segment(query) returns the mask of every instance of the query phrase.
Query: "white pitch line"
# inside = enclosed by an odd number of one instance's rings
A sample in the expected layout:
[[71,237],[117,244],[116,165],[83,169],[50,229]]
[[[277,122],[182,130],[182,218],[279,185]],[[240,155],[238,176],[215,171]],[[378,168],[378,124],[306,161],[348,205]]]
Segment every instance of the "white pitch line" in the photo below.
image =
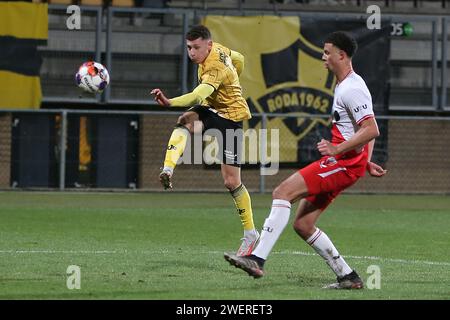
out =
[[[0,250],[0,254],[120,254],[133,253],[133,251],[123,250]],[[396,259],[372,256],[359,256],[347,255],[343,258],[349,258],[363,260],[375,260],[395,263],[412,264],[437,265],[440,266],[450,266],[450,262],[431,261],[423,260],[418,260]],[[275,251],[271,254],[286,255],[317,256],[318,254],[309,252],[295,251]],[[140,254],[168,254],[172,252],[169,250],[146,250],[137,252]],[[208,251],[207,254],[221,254],[224,252],[218,251]],[[197,251],[201,254],[206,252]],[[176,251],[173,251],[174,254]]]
[[[81,250],[77,251],[73,250],[0,250],[0,254],[54,254],[115,254],[120,252],[115,251],[101,250],[97,251]],[[127,251],[123,251],[124,253]]]
[[[389,262],[409,264],[422,264],[431,265],[450,266],[450,262],[427,261],[425,260],[415,260],[397,259],[387,258],[372,256],[363,256],[343,255],[344,258],[348,258],[364,260],[376,260]],[[289,254],[296,255],[311,256],[315,256],[319,254],[297,251],[282,251],[280,252],[273,252],[273,254]]]

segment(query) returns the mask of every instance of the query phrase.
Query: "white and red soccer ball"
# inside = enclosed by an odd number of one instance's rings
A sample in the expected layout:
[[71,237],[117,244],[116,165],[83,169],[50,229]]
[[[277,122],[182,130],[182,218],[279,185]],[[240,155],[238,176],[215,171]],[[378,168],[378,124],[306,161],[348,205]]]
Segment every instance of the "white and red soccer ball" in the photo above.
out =
[[82,89],[87,92],[92,93],[100,93],[109,85],[110,79],[108,71],[103,65],[97,62],[89,61],[84,63],[80,66],[78,71],[75,76],[75,80],[77,85]]

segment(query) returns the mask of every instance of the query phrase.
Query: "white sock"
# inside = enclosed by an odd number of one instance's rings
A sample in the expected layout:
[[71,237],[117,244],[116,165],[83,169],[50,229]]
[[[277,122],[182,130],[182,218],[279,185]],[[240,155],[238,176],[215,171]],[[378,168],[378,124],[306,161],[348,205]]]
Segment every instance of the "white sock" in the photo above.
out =
[[277,199],[274,199],[272,203],[272,208],[269,217],[265,221],[261,234],[260,238],[259,243],[255,249],[252,254],[265,260],[266,260],[269,254],[276,242],[279,237],[286,226],[289,220],[290,212],[291,205],[289,201]]
[[311,237],[306,240],[307,243],[312,246],[317,253],[324,258],[326,262],[333,271],[338,277],[341,277],[348,274],[352,272],[352,270],[341,256],[327,235],[319,229],[317,227],[316,230]]

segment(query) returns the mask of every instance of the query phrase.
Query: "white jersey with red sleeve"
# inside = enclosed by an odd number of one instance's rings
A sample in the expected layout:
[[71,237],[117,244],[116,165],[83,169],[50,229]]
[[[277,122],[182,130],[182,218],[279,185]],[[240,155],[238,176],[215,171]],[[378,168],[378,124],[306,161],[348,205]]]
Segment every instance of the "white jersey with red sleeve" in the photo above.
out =
[[[338,194],[355,183],[360,177],[364,176],[367,167],[368,157],[368,147],[362,147],[333,156],[323,156],[318,160],[299,170],[307,186],[308,191],[308,195],[305,199],[316,207],[324,210],[333,200]],[[353,71],[340,83],[336,85],[332,110],[332,138],[331,142],[335,145],[339,144],[352,138],[354,134],[358,131],[362,122],[367,119],[374,116],[371,95],[363,79]]]
[[[352,71],[342,82],[337,85],[336,84],[332,109],[332,144],[338,144],[351,138],[359,128],[360,124],[365,120],[371,117],[374,117],[371,95],[364,80],[359,75]],[[346,152],[347,156],[355,155],[355,152]],[[359,150],[355,150],[357,155],[363,150]]]

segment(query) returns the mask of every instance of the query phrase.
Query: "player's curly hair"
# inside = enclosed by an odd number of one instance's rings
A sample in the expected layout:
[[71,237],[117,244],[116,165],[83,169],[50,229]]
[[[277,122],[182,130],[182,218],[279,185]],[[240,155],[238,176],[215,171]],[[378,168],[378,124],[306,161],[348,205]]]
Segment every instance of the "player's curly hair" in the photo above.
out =
[[326,43],[330,43],[342,50],[351,58],[355,53],[357,50],[358,46],[356,40],[349,33],[342,31],[337,31],[328,35],[324,42]]
[[208,28],[202,25],[195,25],[197,26],[193,26],[186,34],[186,39],[190,41],[191,41],[195,40],[199,38],[203,39],[207,39],[207,40],[211,39],[211,34]]

